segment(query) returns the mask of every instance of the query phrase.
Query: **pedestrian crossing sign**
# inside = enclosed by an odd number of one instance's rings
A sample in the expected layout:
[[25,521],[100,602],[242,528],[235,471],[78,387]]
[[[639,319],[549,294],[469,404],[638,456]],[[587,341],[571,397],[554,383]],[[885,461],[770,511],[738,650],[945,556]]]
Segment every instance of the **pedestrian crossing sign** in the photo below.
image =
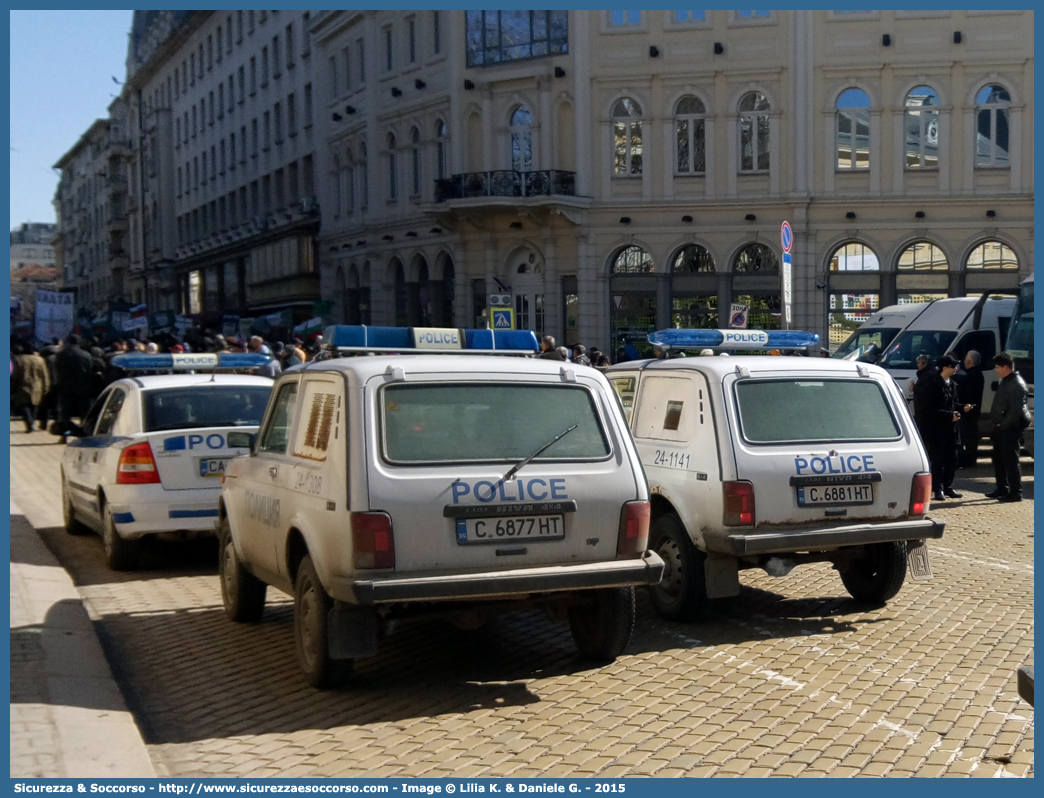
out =
[[491,310],[492,316],[492,328],[495,330],[515,330],[514,308],[494,308]]

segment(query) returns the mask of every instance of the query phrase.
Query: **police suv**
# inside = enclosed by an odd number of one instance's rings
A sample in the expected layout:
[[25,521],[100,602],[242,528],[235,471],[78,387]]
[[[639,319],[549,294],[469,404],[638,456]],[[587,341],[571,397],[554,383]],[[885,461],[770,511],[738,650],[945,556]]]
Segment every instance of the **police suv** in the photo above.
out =
[[[799,563],[831,562],[851,596],[879,603],[894,597],[903,585],[909,557],[915,578],[931,576],[924,539],[942,537],[944,524],[928,517],[931,482],[928,460],[897,385],[885,370],[869,364],[822,358],[742,355],[673,358],[622,363],[610,368],[606,374],[624,405],[649,482],[652,506],[650,546],[666,562],[663,580],[651,589],[651,600],[662,616],[676,621],[696,618],[710,598],[738,595],[740,569],[761,568],[774,576],[784,576]],[[818,344],[817,335],[795,331],[667,330],[648,335],[655,348],[666,352],[707,347],[755,350],[804,348]]]
[[536,352],[536,337],[530,332],[333,326],[323,334],[333,357],[290,369],[278,378],[258,436],[232,435],[232,442],[253,450],[228,464],[220,506],[220,582],[226,614],[235,622],[255,622],[262,616],[268,584],[294,596],[294,630],[298,659],[310,685],[331,686],[346,677],[355,658],[375,655],[379,633],[394,619],[438,615],[467,628],[477,626],[495,612],[537,606],[567,617],[579,652],[594,659],[614,659],[628,644],[634,621],[634,586],[656,584],[664,567],[658,555],[646,552],[650,505],[640,461],[618,403],[604,377],[595,369],[549,360],[496,356]]
[[107,563],[114,570],[126,570],[137,566],[141,539],[150,535],[178,539],[215,532],[221,476],[229,459],[243,451],[228,443],[229,431],[256,431],[273,383],[270,378],[238,373],[217,373],[217,369],[253,370],[270,358],[256,354],[187,353],[183,354],[130,354],[114,356],[112,364],[134,372],[159,371],[184,372],[123,378],[110,384],[94,403],[63,452],[61,471],[62,500],[65,529],[72,535],[96,530],[102,537]]

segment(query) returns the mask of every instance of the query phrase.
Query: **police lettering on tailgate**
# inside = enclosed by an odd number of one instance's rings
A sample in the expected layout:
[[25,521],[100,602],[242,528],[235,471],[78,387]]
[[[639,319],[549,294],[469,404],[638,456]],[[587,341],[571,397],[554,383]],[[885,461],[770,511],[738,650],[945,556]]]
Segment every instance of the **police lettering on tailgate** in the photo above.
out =
[[506,483],[502,480],[495,482],[488,480],[481,480],[471,483],[459,480],[451,484],[454,504],[459,504],[461,499],[470,496],[483,503],[497,501],[503,503],[511,502],[540,501],[549,499],[560,500],[569,498],[564,478],[531,478],[512,480]]
[[166,452],[200,448],[208,448],[212,450],[222,449],[227,446],[223,435],[216,433],[210,433],[205,435],[195,434],[175,436],[164,439],[163,444],[163,451]]
[[836,455],[825,457],[794,457],[794,464],[797,475],[810,475],[841,474],[871,472],[877,471],[874,461],[874,455],[851,454],[853,455]]

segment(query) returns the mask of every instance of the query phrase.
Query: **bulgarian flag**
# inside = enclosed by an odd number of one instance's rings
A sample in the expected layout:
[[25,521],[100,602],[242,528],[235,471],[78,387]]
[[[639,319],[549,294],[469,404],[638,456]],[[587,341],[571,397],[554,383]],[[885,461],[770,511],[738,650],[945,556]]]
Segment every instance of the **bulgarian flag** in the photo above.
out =
[[321,334],[323,329],[323,321],[321,317],[317,316],[294,327],[294,332],[303,339],[307,340],[315,337]]
[[102,314],[92,320],[91,324],[96,335],[100,335],[108,331],[109,325],[109,319],[107,314]]

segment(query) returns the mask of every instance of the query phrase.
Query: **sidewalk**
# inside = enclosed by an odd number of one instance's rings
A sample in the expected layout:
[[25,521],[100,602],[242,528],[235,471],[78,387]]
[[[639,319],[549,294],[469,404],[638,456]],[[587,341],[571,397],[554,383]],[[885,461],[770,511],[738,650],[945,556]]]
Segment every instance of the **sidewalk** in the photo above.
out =
[[12,497],[11,502],[11,570],[10,777],[156,777],[156,773],[137,726],[124,703],[83,602],[68,573],[58,563]]

